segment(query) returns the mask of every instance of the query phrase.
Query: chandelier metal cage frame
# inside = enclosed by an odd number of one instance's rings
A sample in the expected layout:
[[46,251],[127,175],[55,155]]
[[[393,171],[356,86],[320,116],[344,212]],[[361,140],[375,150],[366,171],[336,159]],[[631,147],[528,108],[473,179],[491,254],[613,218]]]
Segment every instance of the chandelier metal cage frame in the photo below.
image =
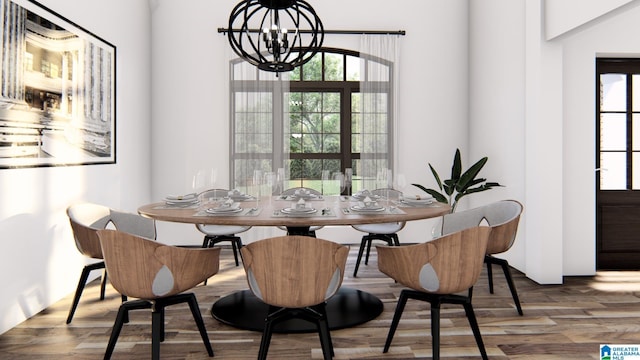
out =
[[262,70],[273,72],[284,72],[289,71],[308,62],[321,48],[324,38],[324,26],[313,8],[305,0],[243,0],[234,7],[229,18],[228,39],[232,49],[240,57]]

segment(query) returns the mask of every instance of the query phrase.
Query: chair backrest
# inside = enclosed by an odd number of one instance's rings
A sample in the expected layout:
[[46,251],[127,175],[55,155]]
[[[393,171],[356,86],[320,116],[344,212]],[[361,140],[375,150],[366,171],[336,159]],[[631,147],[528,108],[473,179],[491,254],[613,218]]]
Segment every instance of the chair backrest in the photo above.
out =
[[295,195],[297,190],[298,191],[303,191],[313,195],[322,195],[320,191],[311,188],[301,187],[293,187],[295,188],[290,188],[285,190],[280,194],[283,195]]
[[523,206],[520,202],[513,200],[503,200],[483,206],[468,210],[453,213],[445,215],[442,220],[442,234],[447,234],[471,227],[479,226],[484,219],[489,226],[494,229],[490,237],[487,249],[487,254],[494,254],[506,251],[512,246],[515,239],[519,222],[520,216],[523,210]]
[[481,227],[474,227],[450,234],[428,242],[415,245],[401,246],[377,246],[378,258],[379,270],[402,284],[415,290],[440,294],[450,294],[467,290],[475,284],[482,270],[488,240],[492,229],[483,226]]
[[112,222],[117,230],[142,237],[151,240],[155,240],[157,236],[155,220],[153,219],[144,217],[137,214],[119,211],[111,209],[110,214]]
[[319,304],[327,300],[337,292],[342,283],[349,247],[329,241],[305,236],[281,236],[262,240],[245,245],[241,250],[248,283],[251,290],[257,297],[267,304],[287,308],[301,308]]
[[204,200],[213,199],[222,199],[229,196],[229,191],[231,190],[225,189],[207,189],[209,190],[202,191],[198,196],[199,198]]
[[398,190],[391,188],[379,188],[371,191],[372,194],[387,198],[391,200],[398,200],[402,194],[402,192]]
[[97,232],[99,237],[106,268],[111,282],[114,288],[123,295],[144,299],[151,299],[173,295],[190,289],[219,271],[219,258],[220,248],[196,249],[175,247],[116,230],[105,229]]
[[91,258],[102,259],[102,253],[99,240],[96,231],[105,228],[110,221],[110,209],[104,206],[90,203],[82,203],[69,206],[66,211],[69,218],[73,233],[76,246],[79,252]]

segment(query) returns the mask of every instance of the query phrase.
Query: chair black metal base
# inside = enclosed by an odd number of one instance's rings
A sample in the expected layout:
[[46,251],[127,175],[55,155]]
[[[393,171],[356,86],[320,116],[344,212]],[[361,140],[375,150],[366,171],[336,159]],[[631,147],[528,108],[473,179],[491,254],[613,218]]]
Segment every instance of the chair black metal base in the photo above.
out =
[[365,265],[368,265],[369,256],[373,240],[379,240],[384,241],[390,246],[398,246],[400,245],[398,237],[396,233],[388,234],[380,234],[370,233],[370,234],[363,236],[361,242],[355,267],[354,271],[353,276],[356,277],[361,261],[364,250],[366,246]]
[[459,304],[463,305],[468,320],[475,338],[477,345],[484,360],[489,360],[486,352],[472,305],[470,297],[450,294],[436,294],[426,293],[407,289],[401,291],[389,332],[382,352],[387,353],[392,341],[404,308],[408,299],[413,299],[430,302],[431,308],[431,320],[432,346],[432,359],[439,360],[440,356],[440,307],[441,303]]
[[232,234],[227,235],[206,235],[204,239],[202,247],[205,248],[210,248],[219,242],[228,241],[231,243],[235,261],[236,266],[239,266],[239,254],[241,258],[240,250],[243,246],[241,238]]
[[[333,330],[351,327],[365,323],[378,317],[383,312],[383,305],[380,299],[369,293],[359,290],[346,287],[341,287],[336,294],[327,301],[326,307],[329,329]],[[242,329],[263,332],[265,324],[264,320],[269,313],[269,306],[260,300],[248,290],[242,290],[223,297],[214,303],[211,309],[211,314],[216,320],[231,326]],[[308,333],[317,331],[316,327],[308,322],[297,319],[290,319],[274,325],[273,332],[280,333]]]
[[316,237],[316,232],[311,230],[310,231],[310,226],[303,226],[299,227],[287,226],[287,235],[292,236],[297,235],[301,236],[305,236]]
[[[70,324],[72,320],[80,299],[82,293],[88,279],[89,274],[93,270],[105,269],[105,263],[103,261],[88,265],[83,268],[77,287],[72,304],[66,322],[68,324]],[[104,300],[105,294],[105,290],[107,279],[107,275],[106,270],[104,270],[101,281],[100,300]]]
[[487,265],[487,270],[490,293],[492,294],[494,293],[493,286],[493,281],[492,264],[496,264],[501,266],[503,270],[505,277],[517,310],[518,314],[522,316],[523,313],[515,285],[512,276],[509,264],[507,260],[494,257],[490,255],[486,255],[484,261]]
[[[242,257],[240,250],[243,246],[241,238],[232,234],[228,235],[205,235],[202,246],[204,248],[211,248],[216,244],[223,241],[230,241],[232,248],[234,256],[236,266],[239,266],[239,256]],[[207,284],[207,279],[204,282],[205,287]]]
[[187,302],[189,306],[209,356],[213,357],[214,355],[200,311],[194,293],[183,293],[163,298],[156,299],[152,301],[146,300],[136,300],[125,302],[120,306],[104,357],[105,360],[110,359],[115,347],[117,340],[129,311],[141,309],[152,309],[152,359],[157,360],[160,358],[160,342],[164,341],[165,334],[164,313],[165,307],[176,304]]
[[303,319],[316,325],[319,336],[324,358],[326,360],[332,359],[334,352],[327,319],[327,315],[325,302],[312,307],[291,309],[287,308],[269,307],[269,313],[266,318],[258,356],[258,360],[265,360],[267,356],[268,350],[273,332],[274,326],[278,323],[292,319]]

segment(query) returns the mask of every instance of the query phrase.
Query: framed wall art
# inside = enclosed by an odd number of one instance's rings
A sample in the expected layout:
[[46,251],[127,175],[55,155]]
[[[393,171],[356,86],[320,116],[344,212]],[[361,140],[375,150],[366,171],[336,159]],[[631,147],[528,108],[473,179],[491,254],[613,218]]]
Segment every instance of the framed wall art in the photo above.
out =
[[0,0],[0,40],[2,44],[0,60],[0,169],[27,167],[107,164],[116,162],[115,146],[116,106],[116,50],[115,46],[39,3],[31,0]]

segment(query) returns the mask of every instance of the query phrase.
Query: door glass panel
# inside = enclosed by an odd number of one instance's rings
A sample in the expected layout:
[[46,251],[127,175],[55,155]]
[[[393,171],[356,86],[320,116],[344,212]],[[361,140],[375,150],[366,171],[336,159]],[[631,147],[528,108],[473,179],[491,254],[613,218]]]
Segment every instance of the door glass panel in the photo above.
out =
[[636,74],[637,75],[632,75],[632,111],[636,112],[640,112],[640,75]]
[[640,114],[633,114],[632,117],[633,124],[632,127],[633,131],[632,136],[632,150],[635,151],[640,151]]
[[607,152],[600,154],[600,190],[622,190],[626,189],[626,152]]
[[613,150],[622,151],[626,150],[626,138],[627,134],[626,129],[626,115],[617,113],[613,114],[601,114],[600,133],[600,150]]
[[640,153],[636,152],[632,153],[632,167],[633,171],[632,178],[632,190],[636,190],[640,189]]
[[622,74],[601,74],[601,111],[626,111],[626,97],[627,93],[626,88],[626,75]]

